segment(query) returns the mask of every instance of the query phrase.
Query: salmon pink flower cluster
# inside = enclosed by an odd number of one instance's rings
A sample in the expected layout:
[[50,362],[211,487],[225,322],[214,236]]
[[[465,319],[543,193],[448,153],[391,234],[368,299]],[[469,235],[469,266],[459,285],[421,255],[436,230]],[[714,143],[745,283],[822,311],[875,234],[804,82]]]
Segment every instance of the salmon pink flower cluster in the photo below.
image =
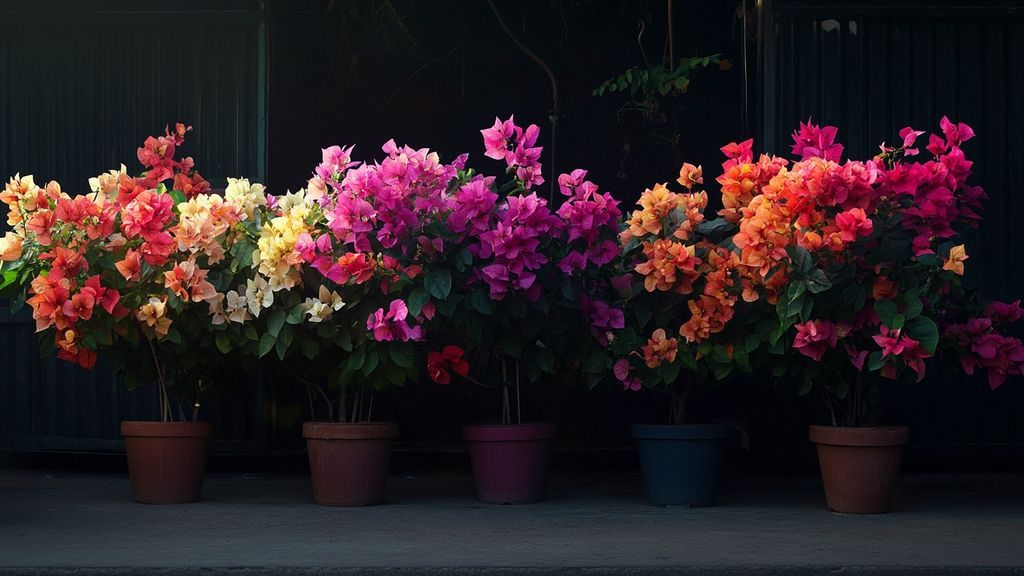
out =
[[58,357],[91,369],[96,362],[98,349],[124,343],[131,346],[143,339],[183,342],[184,336],[174,328],[178,319],[191,313],[200,321],[193,326],[210,325],[207,314],[222,315],[240,323],[241,292],[227,292],[227,309],[223,308],[225,296],[212,281],[214,268],[219,282],[227,282],[238,267],[230,251],[242,234],[235,226],[253,213],[250,207],[210,192],[210,185],[196,172],[192,158],[179,159],[177,153],[191,128],[179,123],[161,136],[150,136],[136,153],[145,170],[138,176],[130,176],[124,166],[90,179],[90,193],[70,197],[55,181],[39,188],[31,176],[11,178],[0,197],[8,207],[8,221],[13,228],[3,240],[4,274],[13,279],[4,286],[31,307],[38,332],[52,331]]

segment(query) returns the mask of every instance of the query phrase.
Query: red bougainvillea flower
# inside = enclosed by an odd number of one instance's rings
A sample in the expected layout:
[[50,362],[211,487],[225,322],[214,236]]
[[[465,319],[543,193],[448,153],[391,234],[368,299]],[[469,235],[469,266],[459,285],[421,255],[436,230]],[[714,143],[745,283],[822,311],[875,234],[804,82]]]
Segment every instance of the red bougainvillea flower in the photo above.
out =
[[450,383],[450,371],[455,373],[463,377],[467,377],[470,367],[468,361],[464,359],[464,350],[458,346],[450,345],[446,345],[441,352],[433,351],[428,351],[427,362],[427,370],[430,377],[433,381],[439,384],[446,385]]
[[[901,330],[891,330],[882,324],[879,334],[871,338],[882,348],[883,358],[899,357],[912,369],[917,373],[919,382],[924,376],[925,372],[924,359],[933,356],[921,347],[919,341],[901,333]],[[891,364],[887,364],[881,371],[882,376],[894,378],[897,370]]]

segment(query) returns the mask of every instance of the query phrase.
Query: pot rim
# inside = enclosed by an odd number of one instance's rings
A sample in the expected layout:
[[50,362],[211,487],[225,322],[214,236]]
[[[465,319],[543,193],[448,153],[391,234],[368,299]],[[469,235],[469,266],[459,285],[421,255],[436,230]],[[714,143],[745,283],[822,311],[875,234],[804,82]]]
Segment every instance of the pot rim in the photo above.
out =
[[125,437],[208,437],[212,435],[213,429],[212,421],[175,421],[171,422],[153,421],[121,421],[121,435]]
[[809,440],[816,444],[841,446],[880,447],[903,446],[909,443],[909,427],[905,426],[844,427],[834,426],[809,425]]
[[540,440],[547,440],[555,437],[557,426],[553,423],[540,422],[536,423],[506,424],[488,424],[462,425],[462,435],[464,440],[474,442],[494,442]]
[[399,422],[351,422],[347,423],[310,421],[303,423],[302,436],[307,439],[330,440],[357,440],[390,439],[397,438],[399,434]]
[[632,424],[630,428],[632,437],[638,439],[665,440],[722,440],[731,438],[736,432],[732,426],[724,424],[694,424],[682,425],[660,424]]

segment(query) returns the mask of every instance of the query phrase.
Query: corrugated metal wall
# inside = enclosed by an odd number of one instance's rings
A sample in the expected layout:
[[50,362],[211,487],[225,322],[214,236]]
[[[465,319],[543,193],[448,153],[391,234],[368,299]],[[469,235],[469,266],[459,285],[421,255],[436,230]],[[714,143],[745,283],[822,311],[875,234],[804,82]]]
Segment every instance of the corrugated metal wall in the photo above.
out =
[[[910,1],[895,5],[779,1],[767,3],[762,22],[762,141],[775,153],[788,153],[792,128],[809,117],[820,123],[836,125],[849,157],[873,156],[882,141],[896,142],[899,129],[907,125],[936,132],[942,114],[972,125],[979,136],[966,149],[974,163],[975,181],[989,192],[988,212],[979,232],[969,237],[969,278],[991,297],[1011,300],[1024,297],[1024,244],[1020,220],[1024,210],[1024,194],[1020,193],[1024,168],[1024,2],[1005,2],[988,5],[965,3],[918,2]],[[913,426],[915,442],[926,444],[957,443],[1024,444],[1024,385],[1017,378],[995,392],[989,390],[982,379],[961,378],[955,365],[936,363],[927,379],[917,386],[892,391],[895,416]]]
[[[87,192],[87,178],[124,163],[134,170],[138,165],[134,153],[144,138],[179,120],[197,126],[184,150],[215,186],[223,186],[225,176],[244,175],[263,180],[265,173],[265,40],[262,2],[255,0],[234,0],[166,2],[102,0],[92,2],[12,0],[0,5],[4,31],[0,36],[0,177],[32,173],[40,183],[56,178],[69,193]],[[121,419],[153,418],[157,413],[153,390],[127,391],[101,362],[93,372],[83,371],[53,359],[40,360],[31,318],[24,313],[12,316],[5,301],[0,306],[0,449],[117,449]],[[208,417],[218,422],[220,447],[235,450],[260,449],[264,438],[262,393],[227,395],[209,408]]]

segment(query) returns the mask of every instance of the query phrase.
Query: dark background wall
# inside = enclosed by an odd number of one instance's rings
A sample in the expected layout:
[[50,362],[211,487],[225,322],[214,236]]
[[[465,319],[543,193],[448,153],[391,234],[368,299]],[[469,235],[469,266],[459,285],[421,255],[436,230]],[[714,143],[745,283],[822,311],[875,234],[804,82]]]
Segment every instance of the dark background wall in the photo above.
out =
[[[640,138],[628,115],[617,116],[623,98],[591,96],[593,87],[642,60],[640,43],[653,61],[663,53],[667,20],[664,0],[497,1],[508,27],[551,67],[559,89],[558,132],[551,146],[552,89],[545,73],[510,41],[483,0],[417,1],[231,0],[181,2],[105,0],[91,3],[23,1],[0,5],[0,18],[26,24],[0,37],[0,176],[34,172],[38,180],[59,179],[67,190],[85,190],[85,178],[124,162],[131,167],[139,141],[178,119],[196,126],[186,150],[217,187],[226,176],[245,175],[267,182],[275,193],[303,187],[324,146],[355,143],[359,159],[379,158],[384,140],[434,148],[447,157],[469,151],[472,162],[493,169],[481,154],[479,129],[508,114],[543,129],[546,173],[581,167],[628,205],[653,182],[672,180],[677,169],[669,146]],[[711,70],[696,76],[679,112],[681,156],[715,173],[721,144],[755,134],[768,151],[788,152],[788,133],[801,118],[836,124],[851,156],[865,156],[907,124],[934,130],[942,113],[974,125],[980,137],[969,146],[978,180],[991,192],[989,219],[970,245],[973,278],[994,297],[1020,297],[1021,244],[1012,225],[1024,202],[1013,192],[1024,164],[1021,79],[1024,39],[1019,2],[969,8],[934,2],[872,8],[837,3],[767,2],[759,13],[753,1],[686,0],[673,3],[676,55],[723,53],[734,64],[729,71]],[[118,420],[153,415],[151,393],[124,391],[102,366],[90,374],[37,356],[31,325],[2,309],[0,320],[0,450],[116,449]],[[890,389],[891,419],[912,424],[917,455],[952,454],[969,463],[980,453],[1021,461],[1024,427],[1015,416],[1024,405],[1024,387],[1015,381],[992,393],[980,380],[955,377],[955,370],[937,363],[925,383]],[[543,383],[523,392],[532,417],[560,421],[562,447],[588,450],[629,446],[628,423],[660,419],[668,406],[655,396]],[[241,382],[208,409],[218,423],[220,452],[260,452],[297,449],[304,396],[285,380],[264,373]],[[734,385],[697,400],[700,413],[750,420],[753,460],[783,464],[807,460],[805,429],[811,407],[782,385]],[[374,410],[402,421],[407,446],[433,449],[457,446],[459,423],[486,419],[499,403],[488,391],[424,385],[384,395]],[[622,142],[635,138],[624,161]]]

